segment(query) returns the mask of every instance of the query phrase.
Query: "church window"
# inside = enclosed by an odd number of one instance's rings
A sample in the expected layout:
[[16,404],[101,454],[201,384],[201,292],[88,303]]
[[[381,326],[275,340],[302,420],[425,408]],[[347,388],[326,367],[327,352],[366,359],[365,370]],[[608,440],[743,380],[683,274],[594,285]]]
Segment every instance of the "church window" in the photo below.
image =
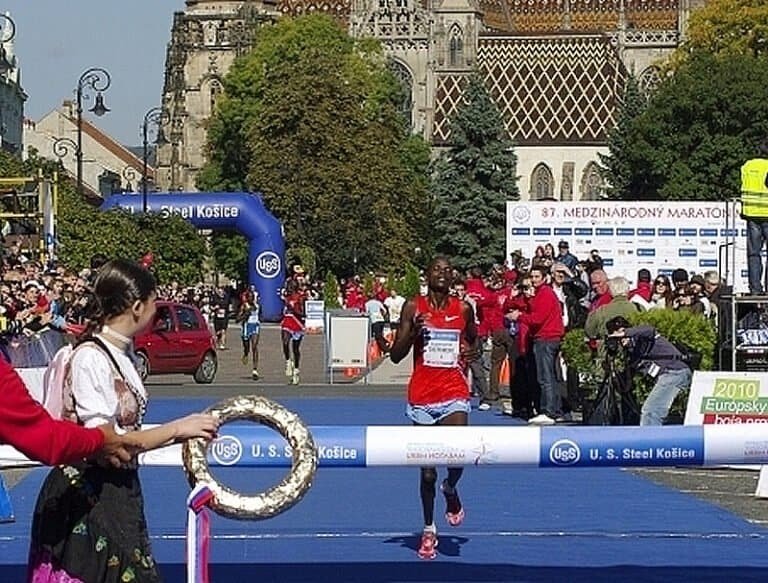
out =
[[650,96],[656,89],[659,85],[661,81],[661,73],[658,67],[654,66],[650,66],[643,71],[638,79],[638,83],[642,92],[643,92],[646,97]]
[[210,111],[209,113],[212,114],[215,110],[216,102],[218,98],[222,92],[222,86],[219,81],[214,79],[211,82],[209,86],[210,92],[210,99],[209,103]]
[[585,167],[582,178],[582,200],[587,200],[591,201],[600,200],[605,190],[605,184],[598,166],[595,162],[591,162]]
[[540,200],[553,197],[554,193],[554,177],[550,168],[544,163],[539,163],[534,169],[531,176],[530,195],[530,200]]
[[450,28],[449,41],[449,66],[464,66],[463,53],[463,33],[461,27],[455,24]]
[[412,117],[413,103],[412,94],[413,78],[408,68],[401,62],[397,60],[391,59],[388,64],[390,70],[399,83],[401,90],[401,97],[399,105],[399,109],[409,129],[413,129],[413,121]]

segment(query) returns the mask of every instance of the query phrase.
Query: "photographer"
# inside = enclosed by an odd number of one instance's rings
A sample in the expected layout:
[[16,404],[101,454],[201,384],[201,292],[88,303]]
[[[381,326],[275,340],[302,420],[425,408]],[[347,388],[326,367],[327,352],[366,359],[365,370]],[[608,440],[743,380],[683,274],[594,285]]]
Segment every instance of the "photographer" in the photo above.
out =
[[606,323],[607,332],[606,349],[614,343],[626,348],[629,368],[655,379],[655,384],[642,407],[640,422],[640,426],[655,425],[662,425],[676,396],[680,391],[689,387],[692,379],[692,372],[683,355],[671,342],[659,334],[653,326],[645,325],[632,326],[623,316],[616,316]]

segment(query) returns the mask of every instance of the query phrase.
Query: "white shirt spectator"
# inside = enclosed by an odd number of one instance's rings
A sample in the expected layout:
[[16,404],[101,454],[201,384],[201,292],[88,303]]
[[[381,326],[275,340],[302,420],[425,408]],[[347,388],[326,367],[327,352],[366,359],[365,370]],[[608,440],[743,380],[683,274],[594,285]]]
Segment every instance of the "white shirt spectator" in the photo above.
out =
[[384,300],[384,304],[389,314],[389,322],[395,324],[399,324],[402,310],[405,303],[406,299],[395,292],[395,296],[391,295]]
[[370,298],[365,304],[365,310],[371,323],[373,324],[385,321],[385,308],[382,302],[375,298]]

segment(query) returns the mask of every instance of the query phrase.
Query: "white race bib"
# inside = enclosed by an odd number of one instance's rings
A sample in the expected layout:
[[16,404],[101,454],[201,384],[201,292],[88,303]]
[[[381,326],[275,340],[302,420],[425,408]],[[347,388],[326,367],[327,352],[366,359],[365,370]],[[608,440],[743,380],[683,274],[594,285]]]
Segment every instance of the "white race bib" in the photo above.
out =
[[425,334],[428,335],[429,340],[425,342],[423,350],[423,362],[425,366],[444,368],[452,368],[458,366],[458,362],[460,346],[460,336],[461,332],[458,330],[450,330],[429,328],[425,328]]

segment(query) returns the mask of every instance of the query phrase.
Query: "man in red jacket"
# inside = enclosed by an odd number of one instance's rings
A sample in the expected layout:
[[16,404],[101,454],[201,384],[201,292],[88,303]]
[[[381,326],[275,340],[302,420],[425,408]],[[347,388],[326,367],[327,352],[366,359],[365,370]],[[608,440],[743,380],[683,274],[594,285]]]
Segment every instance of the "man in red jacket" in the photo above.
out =
[[0,444],[9,444],[31,459],[50,465],[72,462],[99,453],[116,465],[130,461],[131,457],[129,438],[116,434],[112,426],[106,425],[96,428],[84,428],[67,421],[53,419],[43,407],[32,398],[18,373],[4,360],[0,357]]
[[524,313],[519,310],[513,310],[507,314],[509,318],[529,327],[533,342],[533,351],[537,377],[541,390],[541,407],[538,415],[529,420],[530,424],[552,425],[561,414],[561,400],[557,385],[556,369],[561,340],[565,334],[562,316],[563,308],[553,289],[546,283],[548,269],[543,266],[535,266],[530,269],[530,276],[535,292],[529,303],[529,311]]

